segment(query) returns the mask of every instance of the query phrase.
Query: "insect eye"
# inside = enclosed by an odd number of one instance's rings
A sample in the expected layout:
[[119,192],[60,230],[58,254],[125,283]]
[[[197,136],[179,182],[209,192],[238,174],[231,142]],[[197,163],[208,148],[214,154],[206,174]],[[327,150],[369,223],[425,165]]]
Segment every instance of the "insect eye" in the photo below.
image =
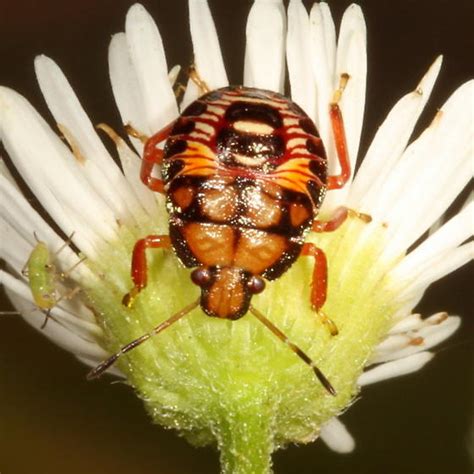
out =
[[247,285],[250,292],[250,293],[255,294],[261,293],[265,288],[265,281],[261,278],[257,276],[252,276],[248,282]]
[[210,271],[204,268],[198,268],[191,273],[191,281],[198,286],[203,287],[207,285],[210,281],[211,279],[211,275]]

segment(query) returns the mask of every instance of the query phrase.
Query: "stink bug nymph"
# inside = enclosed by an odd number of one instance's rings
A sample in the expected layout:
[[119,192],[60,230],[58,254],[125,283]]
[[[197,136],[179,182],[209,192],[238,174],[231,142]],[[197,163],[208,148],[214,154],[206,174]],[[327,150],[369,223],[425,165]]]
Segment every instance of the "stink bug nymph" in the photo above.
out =
[[[316,376],[329,393],[336,394],[335,390],[327,379],[303,351],[287,339],[283,333],[251,304],[252,295],[264,291],[265,281],[279,278],[299,256],[310,256],[315,259],[310,302],[316,314],[333,335],[337,334],[337,326],[321,311],[326,299],[327,277],[326,258],[322,250],[304,241],[307,231],[321,232],[334,230],[342,224],[350,211],[345,208],[338,209],[332,220],[324,222],[315,220],[327,190],[341,188],[351,176],[342,116],[337,103],[350,76],[343,74],[329,111],[341,172],[337,175],[328,177],[326,152],[314,123],[300,107],[289,99],[275,92],[239,86],[228,87],[206,92],[183,111],[180,117],[146,141],[141,170],[141,180],[152,190],[166,195],[169,218],[169,235],[150,235],[136,242],[133,252],[131,274],[134,286],[123,298],[124,305],[130,307],[147,284],[146,249],[172,249],[186,267],[195,268],[191,274],[192,281],[202,289],[200,298],[137,340],[133,341],[88,374],[88,378],[96,378],[122,355],[175,322],[199,305],[208,316],[236,321],[249,311],[315,371]],[[161,166],[162,180],[151,175],[155,166]],[[156,146],[166,139],[164,150]]]

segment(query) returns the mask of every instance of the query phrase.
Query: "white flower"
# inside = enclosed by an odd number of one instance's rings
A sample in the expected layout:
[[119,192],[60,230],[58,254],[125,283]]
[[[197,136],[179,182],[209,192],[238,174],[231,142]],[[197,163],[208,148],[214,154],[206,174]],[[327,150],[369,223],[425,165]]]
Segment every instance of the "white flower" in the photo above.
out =
[[[351,325],[366,300],[383,301],[386,320],[372,337],[384,339],[371,341],[370,357],[352,361],[355,372],[366,368],[357,380],[360,387],[421,369],[434,355],[427,350],[449,337],[460,325],[459,317],[438,313],[425,319],[411,312],[431,284],[472,259],[473,243],[465,243],[472,234],[473,202],[420,241],[462,191],[471,177],[473,132],[472,111],[466,104],[473,99],[473,82],[466,83],[454,92],[421,136],[410,142],[414,127],[428,100],[442,63],[439,57],[418,84],[394,106],[380,127],[354,179],[342,190],[329,192],[321,212],[325,217],[341,204],[373,216],[372,224],[351,222],[352,235],[346,230],[338,242],[331,234],[309,237],[328,251],[333,288],[355,288]],[[117,145],[123,174],[110,156],[59,67],[48,57],[40,56],[35,61],[36,74],[45,100],[71,149],[66,146],[24,98],[10,89],[0,87],[0,138],[17,170],[63,233],[60,237],[27,202],[4,167],[0,179],[2,198],[1,226],[4,243],[0,255],[7,262],[8,272],[0,272],[9,297],[28,323],[39,329],[44,320],[39,310],[33,307],[30,287],[20,272],[36,242],[33,232],[52,249],[60,249],[67,235],[88,261],[74,266],[81,258],[68,246],[55,256],[58,272],[67,272],[65,286],[84,288],[89,298],[64,299],[50,311],[53,318],[41,332],[93,368],[110,354],[112,332],[122,344],[154,326],[152,318],[126,330],[97,311],[105,306],[95,301],[93,288],[108,279],[107,305],[128,291],[128,261],[131,242],[143,235],[167,231],[162,197],[152,193],[139,181],[141,142],[131,137],[136,153],[117,137]],[[366,36],[364,19],[359,6],[351,5],[344,15],[337,45],[335,29],[327,3],[315,4],[309,16],[299,0],[290,0],[287,16],[280,0],[255,0],[248,21],[243,85],[283,92],[287,60],[292,99],[316,122],[330,159],[330,171],[338,169],[327,110],[341,73],[347,72],[351,76],[341,102],[353,168],[357,159],[364,110],[366,74]],[[177,117],[180,110],[198,97],[198,88],[189,80],[182,103],[178,104],[172,88],[178,69],[168,70],[161,38],[156,25],[141,5],[134,5],[128,12],[125,31],[114,36],[109,47],[109,64],[112,89],[123,121],[149,136]],[[191,29],[197,71],[212,89],[229,85],[215,29],[206,1],[189,0]],[[334,451],[349,452],[355,442],[336,416],[321,426],[310,426],[308,440],[318,434]],[[167,260],[161,273],[174,282],[188,274]],[[360,271],[369,245],[376,266],[370,274]],[[279,322],[289,335],[297,334],[299,321],[287,321],[285,314]],[[261,300],[268,316],[277,311],[268,300]],[[115,268],[105,276],[104,253]],[[292,439],[303,440],[300,434],[277,440],[276,445]],[[311,333],[302,344],[314,351]],[[355,273],[359,276],[347,287],[345,278]],[[171,304],[164,293],[158,296],[158,303]],[[335,309],[338,303],[333,295],[328,304]],[[195,334],[195,326],[181,334]],[[346,404],[353,398],[348,390]],[[117,367],[112,369],[118,375],[123,376]],[[339,245],[337,252],[330,245]]]

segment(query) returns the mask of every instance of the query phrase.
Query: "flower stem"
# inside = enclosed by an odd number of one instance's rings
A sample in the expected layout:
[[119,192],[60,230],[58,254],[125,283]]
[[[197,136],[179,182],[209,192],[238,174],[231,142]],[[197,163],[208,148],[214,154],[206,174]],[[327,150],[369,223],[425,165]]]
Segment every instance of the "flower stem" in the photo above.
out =
[[274,449],[272,430],[273,419],[271,407],[263,402],[252,401],[246,403],[238,404],[231,407],[226,406],[218,426],[216,435],[220,452],[221,468],[222,474],[271,474],[271,455]]

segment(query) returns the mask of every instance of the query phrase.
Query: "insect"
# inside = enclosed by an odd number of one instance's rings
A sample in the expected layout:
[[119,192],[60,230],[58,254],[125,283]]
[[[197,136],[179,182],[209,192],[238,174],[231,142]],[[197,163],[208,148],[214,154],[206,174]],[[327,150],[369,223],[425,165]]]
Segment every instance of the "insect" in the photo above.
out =
[[72,236],[64,243],[65,244],[52,255],[46,243],[39,240],[35,233],[36,244],[31,253],[22,271],[23,275],[27,277],[32,296],[35,303],[45,314],[45,319],[41,327],[42,330],[46,325],[51,316],[51,311],[64,297],[71,298],[79,291],[79,288],[74,289],[66,294],[60,295],[58,291],[58,280],[63,279],[81,260],[65,274],[58,273],[53,262],[53,257],[63,250],[64,247],[68,245]]
[[[88,379],[96,378],[122,355],[171,325],[199,305],[208,316],[235,321],[250,312],[313,369],[318,379],[328,392],[335,395],[335,389],[309,357],[251,304],[252,296],[265,290],[265,280],[276,280],[301,256],[309,256],[315,259],[311,292],[311,305],[322,322],[327,325],[332,335],[338,334],[336,326],[321,310],[326,300],[327,280],[327,262],[323,251],[311,243],[305,243],[305,236],[310,229],[317,232],[332,231],[339,227],[352,211],[341,207],[330,221],[318,221],[316,217],[327,190],[341,188],[350,177],[350,167],[342,117],[338,103],[349,77],[344,73],[329,110],[341,171],[338,175],[328,177],[326,152],[314,123],[300,107],[289,99],[275,92],[245,87],[227,87],[207,92],[186,108],[178,119],[146,141],[141,169],[141,180],[153,191],[166,194],[169,217],[169,235],[150,235],[137,241],[133,251],[131,273],[134,286],[123,298],[123,304],[130,307],[147,284],[147,249],[173,249],[185,266],[192,268],[191,280],[202,289],[200,298],[147,333],[124,347],[89,373]],[[152,175],[155,166],[161,166],[162,180]],[[163,151],[157,145],[167,139]]]

